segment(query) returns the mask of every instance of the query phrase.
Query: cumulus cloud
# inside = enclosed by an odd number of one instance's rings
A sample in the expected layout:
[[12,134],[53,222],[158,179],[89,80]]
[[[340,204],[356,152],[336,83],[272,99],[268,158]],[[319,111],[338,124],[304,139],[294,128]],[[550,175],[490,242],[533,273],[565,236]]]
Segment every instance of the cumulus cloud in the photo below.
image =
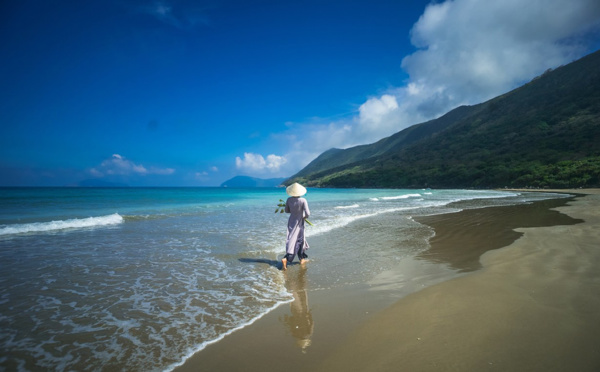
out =
[[245,171],[251,174],[258,174],[269,173],[274,174],[279,173],[283,165],[287,163],[287,159],[285,157],[272,154],[264,158],[262,155],[253,153],[244,153],[244,158],[236,157],[236,168],[239,170]]
[[396,96],[385,94],[378,98],[374,97],[369,99],[359,107],[358,124],[369,131],[376,130],[382,126],[386,127],[389,126],[390,120],[390,116],[392,116],[399,107]]
[[153,167],[147,168],[140,164],[136,164],[133,162],[118,154],[114,154],[109,158],[104,160],[99,166],[89,169],[88,172],[95,177],[100,177],[116,175],[124,176],[125,175],[148,175],[152,174],[159,175],[170,175],[176,172],[174,168],[161,168]]
[[547,70],[572,61],[580,57],[588,51],[584,35],[600,25],[600,2],[593,0],[574,0],[567,3],[562,0],[530,0],[526,2],[518,0],[457,0],[429,5],[411,31],[411,41],[419,50],[403,59],[402,66],[410,77],[410,81],[403,90],[410,102],[416,103],[417,113],[425,117],[437,116],[459,105],[479,103],[516,87]]
[[[448,0],[430,4],[412,28],[410,36],[416,51],[402,59],[401,67],[410,75],[404,86],[391,88],[379,96],[369,97],[359,108],[357,114],[350,118],[324,123],[311,123],[300,125],[287,125],[288,130],[277,138],[290,138],[290,152],[283,156],[289,160],[286,167],[297,171],[321,153],[333,147],[342,148],[374,142],[408,127],[440,116],[461,105],[479,103],[516,88],[547,70],[570,62],[586,54],[600,31],[600,2],[596,0],[572,0],[567,3],[563,0]],[[237,159],[237,164],[246,164],[248,168],[265,166],[258,158]]]

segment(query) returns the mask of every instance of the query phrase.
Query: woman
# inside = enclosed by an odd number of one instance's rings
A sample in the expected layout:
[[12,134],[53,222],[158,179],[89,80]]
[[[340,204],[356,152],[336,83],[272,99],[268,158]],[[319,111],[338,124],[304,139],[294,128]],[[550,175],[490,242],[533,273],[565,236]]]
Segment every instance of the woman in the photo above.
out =
[[286,244],[286,255],[282,260],[283,270],[287,270],[287,264],[292,262],[297,254],[301,264],[305,264],[307,256],[306,251],[309,247],[305,239],[304,226],[304,219],[309,217],[310,213],[307,201],[302,196],[308,191],[302,185],[295,183],[286,188],[286,192],[290,197],[286,200],[285,212],[291,214],[288,221],[288,226]]

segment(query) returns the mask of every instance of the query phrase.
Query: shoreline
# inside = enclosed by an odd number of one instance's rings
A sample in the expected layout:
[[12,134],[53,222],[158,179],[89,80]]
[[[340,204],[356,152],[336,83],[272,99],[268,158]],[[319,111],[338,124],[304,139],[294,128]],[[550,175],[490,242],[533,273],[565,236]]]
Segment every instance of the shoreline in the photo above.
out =
[[[493,221],[502,215],[505,222],[516,221],[518,227],[519,219],[515,220],[514,215],[527,216],[526,205],[465,210],[447,215],[420,217],[418,221],[432,226],[436,231],[431,250],[412,259],[403,259],[396,272],[387,277],[382,275],[369,283],[347,285],[341,288],[317,290],[302,284],[310,274],[310,262],[306,271],[294,266],[286,276],[286,284],[296,300],[289,305],[282,305],[250,325],[206,347],[173,370],[178,371],[219,369],[223,370],[242,371],[262,370],[266,368],[280,368],[283,362],[287,370],[300,371],[322,368],[328,370],[341,371],[353,366],[353,363],[343,363],[338,359],[353,360],[352,355],[347,350],[364,343],[365,336],[360,332],[381,323],[380,317],[411,298],[427,290],[466,278],[486,270],[471,266],[474,260],[478,263],[481,252],[474,250],[468,254],[469,258],[465,261],[461,254],[451,249],[441,254],[434,249],[440,242],[449,246],[465,238],[464,233],[452,234],[453,227],[447,221],[463,221],[468,229],[480,230],[479,236],[467,238],[475,246],[485,241],[486,231],[497,231],[494,240],[501,245],[490,249],[504,248],[503,239],[518,240],[522,233],[506,237],[508,231],[514,232],[513,227],[504,225],[500,230]],[[551,225],[568,220],[563,214],[551,210],[549,218]],[[359,349],[353,352],[373,365],[378,365],[378,358],[368,356]],[[583,190],[559,190],[571,194],[580,194]],[[376,334],[370,343],[386,346],[384,342],[378,342]],[[488,222],[482,226],[472,223],[479,220]],[[469,262],[466,268],[457,263]],[[376,287],[386,289],[382,291],[372,290]],[[542,192],[557,192],[553,190],[538,190]],[[517,190],[529,192],[533,190]]]
[[436,235],[429,240],[430,248],[416,257],[433,262],[446,263],[459,272],[471,272],[483,269],[479,258],[487,252],[506,247],[521,237],[523,233],[515,230],[520,228],[548,226],[553,225],[570,225],[582,222],[582,220],[574,219],[554,209],[565,205],[574,198],[543,200],[528,204],[489,207],[465,210],[459,212],[420,217],[414,219],[434,229]]
[[[549,227],[517,228],[523,235],[507,247],[485,253],[481,258],[483,270],[430,287],[406,297],[380,313],[360,328],[320,365],[320,370],[341,371],[349,367],[363,371],[383,371],[397,369],[398,364],[410,371],[456,370],[461,371],[483,370],[498,371],[596,371],[600,369],[600,353],[597,347],[600,337],[600,275],[597,269],[600,262],[600,251],[597,246],[600,236],[600,191],[596,190],[560,190],[569,193],[585,194],[558,208],[561,213],[584,221],[578,224]],[[369,356],[363,360],[356,357],[356,353]]]

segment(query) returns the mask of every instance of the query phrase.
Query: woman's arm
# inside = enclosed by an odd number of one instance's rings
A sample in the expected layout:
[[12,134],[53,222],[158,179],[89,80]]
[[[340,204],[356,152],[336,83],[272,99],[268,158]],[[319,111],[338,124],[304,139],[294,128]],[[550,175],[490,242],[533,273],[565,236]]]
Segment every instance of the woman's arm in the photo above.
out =
[[305,199],[303,204],[304,212],[304,218],[306,218],[310,217],[310,212],[309,208],[308,203]]

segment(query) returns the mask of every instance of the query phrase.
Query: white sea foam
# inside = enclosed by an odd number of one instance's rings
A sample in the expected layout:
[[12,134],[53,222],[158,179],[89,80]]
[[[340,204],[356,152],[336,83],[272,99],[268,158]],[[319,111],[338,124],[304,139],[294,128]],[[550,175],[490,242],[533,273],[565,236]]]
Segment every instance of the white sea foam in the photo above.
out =
[[369,200],[374,201],[379,201],[379,199],[375,197],[371,197],[373,198],[369,198]]
[[383,197],[381,199],[385,200],[389,200],[406,199],[412,197],[419,197],[422,195],[420,194],[417,193],[413,194],[406,194],[397,196]]
[[335,209],[346,209],[357,208],[360,206],[357,204],[352,204],[354,205],[342,206],[337,206],[333,208]]
[[85,228],[110,225],[118,224],[123,222],[123,217],[116,213],[115,214],[97,217],[93,217],[78,219],[73,219],[45,222],[40,222],[24,224],[19,224],[7,225],[0,227],[0,235],[8,235],[35,232],[45,232],[57,230],[76,228]]
[[317,235],[325,233],[335,229],[343,227],[357,220],[365,218],[371,217],[382,214],[387,213],[416,209],[421,207],[401,207],[399,208],[394,208],[376,211],[377,212],[356,215],[346,216],[334,218],[325,222],[314,226],[314,228],[310,227],[310,235]]

